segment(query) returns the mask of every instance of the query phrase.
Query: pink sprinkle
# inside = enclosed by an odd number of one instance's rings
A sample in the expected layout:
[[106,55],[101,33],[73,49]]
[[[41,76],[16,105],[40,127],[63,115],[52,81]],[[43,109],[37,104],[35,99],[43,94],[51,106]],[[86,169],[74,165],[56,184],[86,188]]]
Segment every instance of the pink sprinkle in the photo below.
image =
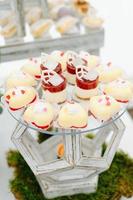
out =
[[34,60],[34,63],[37,63],[37,60]]
[[98,102],[101,103],[102,101],[102,99],[99,99]]
[[47,112],[47,108],[44,108],[44,112]]
[[105,98],[108,102],[110,99],[109,97],[105,97]]
[[110,101],[107,101],[106,104],[108,106],[112,105],[111,104]]

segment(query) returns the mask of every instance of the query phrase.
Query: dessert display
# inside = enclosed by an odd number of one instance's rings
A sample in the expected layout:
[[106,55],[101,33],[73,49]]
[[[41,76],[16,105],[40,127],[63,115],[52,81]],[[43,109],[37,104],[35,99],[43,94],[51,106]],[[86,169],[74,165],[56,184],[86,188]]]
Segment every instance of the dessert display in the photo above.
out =
[[66,89],[67,81],[66,83],[66,78],[61,75],[57,74],[55,71],[49,70],[44,70],[42,73],[42,87],[45,92],[45,97],[46,101],[53,103],[62,103],[66,101],[67,94]]
[[133,86],[129,81],[121,79],[117,79],[119,80],[116,80],[112,82],[105,86],[104,91],[104,93],[113,97],[119,102],[126,103],[130,101],[133,97]]
[[35,89],[31,87],[25,87],[19,86],[21,87],[10,88],[12,89],[7,90],[7,93],[6,91],[4,98],[5,96],[5,101],[9,104],[9,108],[13,111],[19,110],[20,109],[28,105],[29,104],[34,102],[37,98],[37,94]]
[[98,71],[99,75],[99,81],[103,83],[108,83],[113,81],[117,79],[122,77],[123,73],[122,69],[118,68],[119,67],[115,67],[111,64],[113,63],[109,63],[105,66],[103,66],[99,65],[96,69]]
[[56,25],[56,28],[57,30],[61,35],[66,34],[73,33],[77,32],[77,26],[76,28],[78,21],[79,20],[75,17],[71,16],[66,16],[64,17],[63,17],[59,20],[58,21]]
[[53,21],[50,19],[40,19],[40,20],[32,24],[30,28],[31,28],[31,32],[35,38],[39,38],[44,36],[46,36],[44,35],[48,33],[50,29],[53,24]]
[[84,109],[79,103],[71,102],[67,102],[61,109],[59,113],[58,121],[59,125],[60,126],[64,128],[85,128],[87,126],[88,122],[88,117],[87,113]]
[[37,127],[37,128],[44,129],[46,130],[52,126],[52,124],[54,116],[54,112],[52,106],[48,103],[44,101],[40,100],[38,100],[34,103],[30,104],[24,113],[23,117],[25,122],[29,123]]
[[75,91],[77,96],[82,99],[88,99],[93,96],[96,96],[98,94],[98,90],[99,76],[97,72],[95,71],[97,70],[88,70],[86,67],[82,66],[80,68],[80,66],[76,68],[76,86]]
[[[24,2],[24,9],[20,3],[17,10],[15,10],[15,2],[11,5],[11,9],[14,9],[14,12],[5,9],[0,11],[0,29],[2,29],[1,33],[2,37],[3,43],[8,41],[7,38],[13,38],[13,40],[17,38],[24,38],[24,34],[26,36],[26,40],[23,41],[23,43],[30,41],[31,42],[37,39],[43,38],[44,39],[53,39],[64,38],[64,36],[70,36],[74,34],[81,36],[87,33],[89,29],[95,29],[95,28],[99,29],[102,27],[103,21],[101,18],[95,15],[96,11],[94,7],[90,4],[88,0],[71,0],[73,1],[67,0],[66,1],[60,0],[49,1],[43,2],[44,1],[28,2]],[[20,22],[14,25],[12,21],[13,15],[15,19]],[[19,12],[22,14],[20,15],[23,19],[19,20]],[[24,32],[24,26],[27,27]],[[87,26],[89,28],[87,31]],[[30,33],[28,32],[30,28]]]
[[18,72],[15,72],[11,74],[10,75],[6,81],[6,88],[8,89],[19,86],[36,86],[37,83],[34,78],[30,75],[21,71],[16,71]]
[[37,80],[39,80],[41,78],[41,74],[40,63],[37,59],[33,58],[31,58],[22,66],[21,70],[25,73],[27,73],[33,77]]
[[39,20],[41,18],[42,12],[41,8],[39,7],[34,7],[30,9],[29,8],[28,12],[27,12],[25,17],[27,22],[30,24],[32,24]]
[[[69,131],[79,129],[84,132],[95,129],[95,126],[100,127],[107,120],[109,124],[113,120],[117,119],[124,111],[128,102],[132,100],[133,92],[133,84],[127,80],[121,79],[123,71],[109,63],[105,68],[99,57],[92,55],[85,51],[77,52],[71,50],[67,51],[56,50],[50,53],[42,53],[40,58],[37,59],[33,58],[29,59],[28,62],[21,67],[21,71],[12,73],[10,77],[7,78],[6,83],[6,91],[3,99],[10,112],[15,111],[11,114],[16,118],[18,112],[14,112],[18,110],[22,111],[22,116],[18,118],[25,124],[29,123],[30,128],[46,130],[50,128],[56,132],[60,131],[64,129]],[[57,151],[58,157],[62,157],[64,153],[64,147],[60,146]],[[30,86],[37,86],[34,88]]]
[[42,71],[45,70],[52,70],[59,74],[63,73],[62,72],[62,70],[61,63],[57,61],[60,59],[57,58],[56,60],[56,57],[46,54],[42,53],[41,56],[41,61],[42,59],[41,66],[40,67]]
[[90,108],[90,111],[93,116],[98,119],[102,121],[106,121],[112,118],[112,116],[113,116],[120,111],[120,105],[113,97],[106,95],[102,95],[98,96],[95,96],[90,99],[90,105],[89,103]]
[[84,60],[79,56],[78,55],[78,54],[72,51],[70,51],[66,52],[67,56],[66,54],[67,59],[66,68],[66,76],[67,80],[70,84],[75,85],[76,81],[76,67],[80,66],[85,65],[85,60]]

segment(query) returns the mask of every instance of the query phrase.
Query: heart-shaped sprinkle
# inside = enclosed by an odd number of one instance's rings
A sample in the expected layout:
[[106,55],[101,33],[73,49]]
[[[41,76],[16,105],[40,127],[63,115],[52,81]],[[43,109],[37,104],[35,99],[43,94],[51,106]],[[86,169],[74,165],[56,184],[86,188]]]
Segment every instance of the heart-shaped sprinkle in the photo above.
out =
[[105,97],[105,98],[108,102],[110,99],[109,97]]
[[110,101],[107,101],[106,104],[108,106],[112,105],[111,104]]
[[46,107],[42,110],[45,112],[47,112],[47,108]]
[[100,104],[102,101],[101,97],[98,101]]

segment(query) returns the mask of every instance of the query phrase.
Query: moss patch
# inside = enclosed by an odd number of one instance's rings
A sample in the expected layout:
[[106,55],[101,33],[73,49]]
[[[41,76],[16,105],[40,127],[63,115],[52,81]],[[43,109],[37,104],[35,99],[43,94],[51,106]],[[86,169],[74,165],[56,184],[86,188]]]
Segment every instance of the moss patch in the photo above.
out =
[[[126,154],[122,152],[118,152],[115,157],[110,169],[100,175],[98,189],[96,193],[88,195],[82,195],[84,194],[79,195],[64,197],[59,197],[55,199],[59,200],[81,200],[79,199],[86,200],[118,200],[123,196],[129,197],[133,196],[133,159],[129,158]],[[35,178],[32,172],[18,151],[9,151],[7,155],[7,159],[8,163],[9,166],[14,168],[14,177],[10,182],[10,187],[17,200],[45,200],[45,199]]]

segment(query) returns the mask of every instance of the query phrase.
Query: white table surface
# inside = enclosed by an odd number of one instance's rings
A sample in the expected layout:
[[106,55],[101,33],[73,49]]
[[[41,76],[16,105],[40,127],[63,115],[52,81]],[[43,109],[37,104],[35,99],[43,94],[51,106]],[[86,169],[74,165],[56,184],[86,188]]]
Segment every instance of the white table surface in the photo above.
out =
[[[132,22],[133,18],[133,14],[132,10],[133,6],[133,0],[99,0],[101,1],[95,0],[91,0],[91,2],[100,12],[98,13],[105,18],[105,26],[106,32],[105,45],[101,52],[101,56],[103,60],[111,61],[115,64],[123,68],[132,79],[133,76],[133,58],[132,60],[133,54],[133,26]],[[15,200],[9,189],[9,180],[12,176],[12,169],[8,168],[5,155],[8,150],[12,148],[15,148],[10,139],[11,134],[14,127],[16,123],[6,111],[0,116],[0,133],[1,137],[0,144],[0,200]],[[126,130],[122,140],[119,147],[133,157],[133,150],[132,146],[133,136],[132,129],[133,131],[133,122],[128,113],[125,113],[122,118],[126,126]],[[0,64],[0,85],[5,78],[12,70],[20,67],[26,61],[22,60],[24,61],[6,63]]]

